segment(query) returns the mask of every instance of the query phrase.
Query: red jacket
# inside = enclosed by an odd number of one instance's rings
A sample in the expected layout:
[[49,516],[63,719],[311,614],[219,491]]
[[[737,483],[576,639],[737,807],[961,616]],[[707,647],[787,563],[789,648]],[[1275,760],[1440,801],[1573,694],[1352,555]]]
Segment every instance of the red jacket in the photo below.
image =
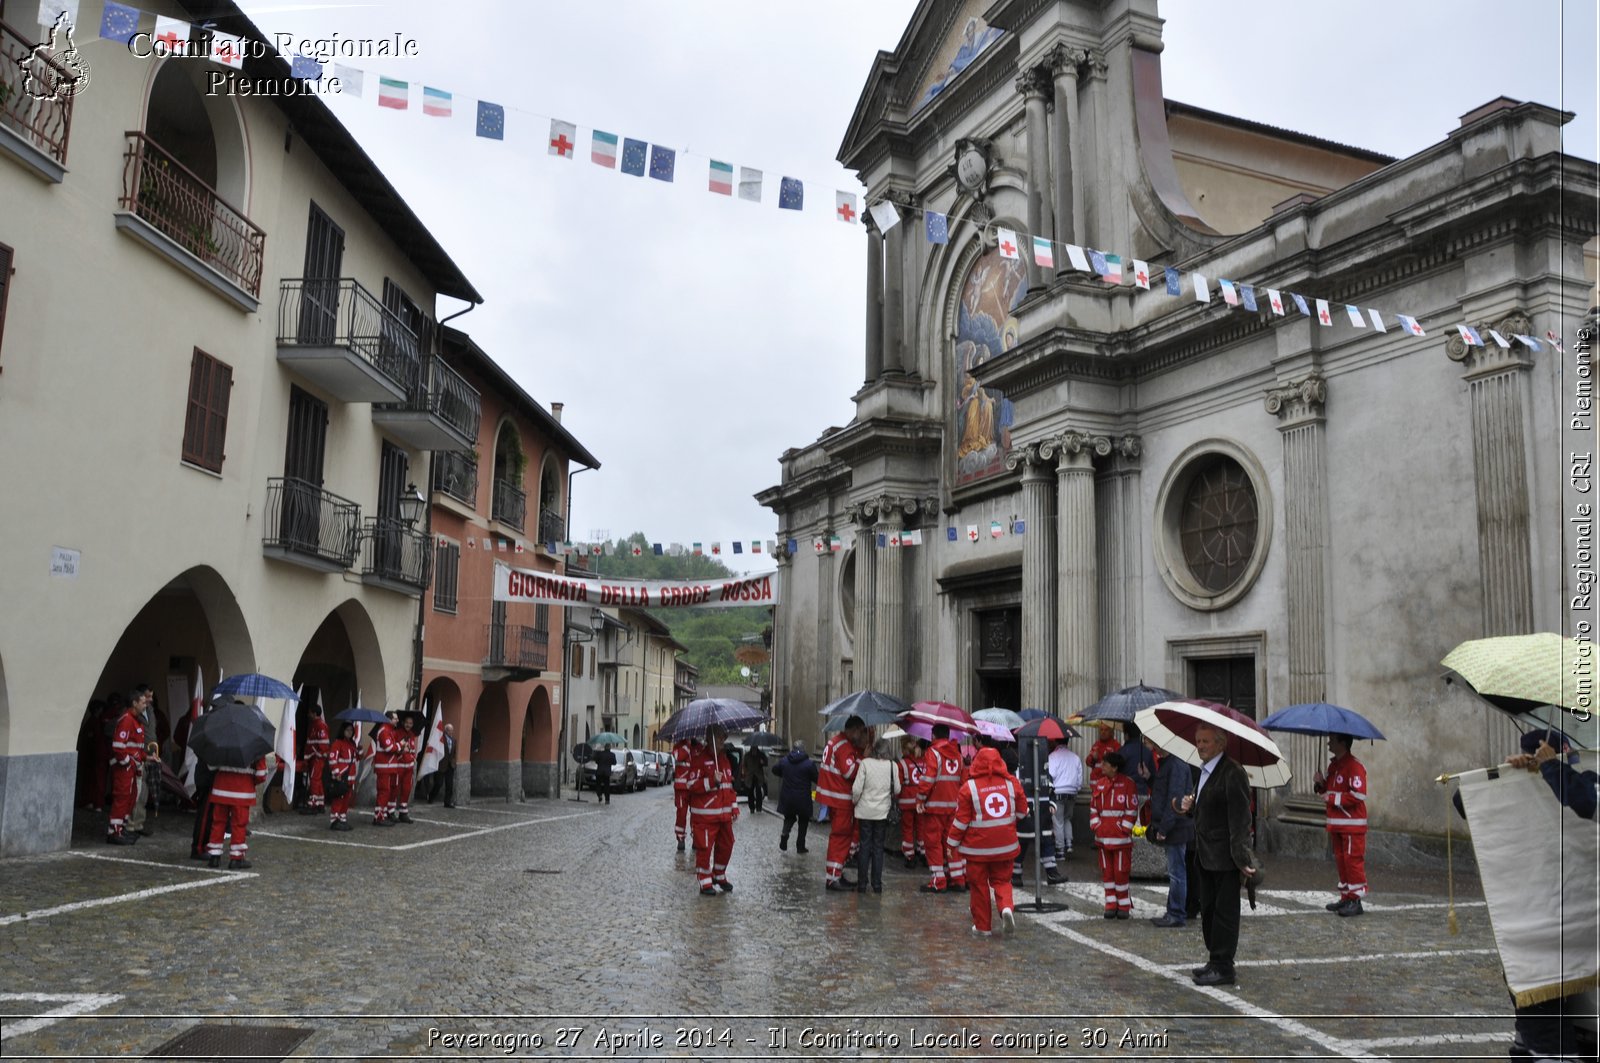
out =
[[318,768],[317,760],[328,756],[330,745],[330,733],[327,724],[320,718],[312,717],[308,723],[304,747],[304,759],[308,767],[312,769]]
[[736,815],[736,795],[733,785],[731,764],[720,751],[706,746],[699,746],[690,758],[686,782],[691,823],[731,821]]
[[402,727],[396,729],[396,746],[395,759],[396,767],[403,771],[414,771],[417,765],[417,756],[419,748],[420,734],[406,730]]
[[921,809],[933,815],[953,815],[957,810],[957,797],[964,771],[960,749],[954,740],[947,738],[934,741],[924,755],[924,778]]
[[399,739],[400,730],[389,723],[385,723],[377,728],[372,739],[374,755],[374,770],[384,772],[394,772],[400,768]]
[[1015,820],[1028,812],[1028,803],[1020,785],[1007,769],[998,751],[990,747],[978,751],[971,766],[970,777],[959,789],[956,812],[949,829],[946,846],[974,861],[1012,860],[1020,854]]
[[897,802],[902,814],[915,812],[917,802],[921,794],[926,776],[926,768],[923,762],[915,757],[907,756],[896,762],[899,781],[899,791]]
[[138,716],[130,711],[125,713],[116,721],[111,740],[111,764],[115,767],[125,769],[138,768],[143,764],[146,753],[146,730]]
[[1353,755],[1346,753],[1332,760],[1327,770],[1324,786],[1327,828],[1330,832],[1364,834],[1367,829],[1367,811],[1366,807],[1367,781],[1366,769]]
[[1104,847],[1130,846],[1139,804],[1136,785],[1131,777],[1120,772],[1108,779],[1100,778],[1104,784],[1094,790],[1090,805],[1090,826],[1098,844]]
[[673,786],[675,791],[683,791],[687,789],[687,783],[690,761],[695,754],[699,744],[690,740],[684,740],[677,743],[673,748],[674,766],[674,773]]
[[817,786],[817,801],[831,808],[853,809],[853,782],[859,767],[860,759],[859,752],[843,733],[834,735],[825,745],[820,765]]
[[210,799],[212,803],[247,807],[254,806],[256,799],[256,787],[266,782],[268,775],[265,757],[257,759],[252,769],[226,768],[217,769],[214,776]]
[[333,776],[353,782],[358,756],[355,744],[347,739],[340,738],[331,743],[328,755],[328,766]]

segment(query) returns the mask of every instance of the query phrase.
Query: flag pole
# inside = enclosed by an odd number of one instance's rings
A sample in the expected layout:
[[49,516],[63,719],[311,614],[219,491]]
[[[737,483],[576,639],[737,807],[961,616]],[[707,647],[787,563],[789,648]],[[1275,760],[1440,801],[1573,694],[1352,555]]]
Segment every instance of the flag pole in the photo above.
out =
[[1459,772],[1441,774],[1435,779],[1436,783],[1443,784],[1453,781],[1476,780],[1480,778],[1495,779],[1504,773],[1522,770],[1507,763],[1503,763],[1498,766],[1472,769]]

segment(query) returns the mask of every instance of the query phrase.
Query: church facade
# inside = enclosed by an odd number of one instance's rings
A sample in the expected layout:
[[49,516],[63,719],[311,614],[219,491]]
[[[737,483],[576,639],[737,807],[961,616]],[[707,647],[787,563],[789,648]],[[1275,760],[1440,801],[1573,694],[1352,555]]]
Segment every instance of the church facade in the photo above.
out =
[[[1597,167],[1559,152],[1559,129],[1572,116],[1540,104],[1494,99],[1419,153],[1401,160],[1169,101],[1161,93],[1161,24],[1154,0],[951,0],[920,5],[896,50],[878,55],[839,154],[867,188],[867,203],[893,202],[900,224],[867,234],[865,369],[852,422],[782,454],[780,483],[758,494],[788,542],[773,648],[776,727],[814,739],[821,705],[851,689],[878,688],[902,697],[1075,713],[1108,691],[1141,681],[1228,703],[1259,718],[1287,704],[1325,699],[1363,712],[1390,740],[1357,749],[1372,775],[1374,828],[1416,834],[1441,830],[1437,773],[1494,763],[1514,746],[1515,732],[1467,691],[1441,682],[1440,658],[1466,638],[1573,627],[1568,450],[1594,450],[1571,408],[1590,370],[1580,331],[1593,302]],[[1326,758],[1322,739],[1281,736],[1295,779],[1263,797],[1262,817],[1281,838],[1321,823],[1310,776]],[[1077,253],[1121,256],[1119,281],[1072,265]],[[1328,302],[1331,325],[1297,310],[1292,295]],[[1565,340],[1564,347],[1488,341],[1488,332]],[[1467,346],[1456,325],[1474,325],[1487,345]],[[1149,291],[1132,277],[1134,260],[1149,264]],[[1248,284],[1257,309],[1231,305]],[[1408,332],[1395,315],[1414,317],[1427,335]]]

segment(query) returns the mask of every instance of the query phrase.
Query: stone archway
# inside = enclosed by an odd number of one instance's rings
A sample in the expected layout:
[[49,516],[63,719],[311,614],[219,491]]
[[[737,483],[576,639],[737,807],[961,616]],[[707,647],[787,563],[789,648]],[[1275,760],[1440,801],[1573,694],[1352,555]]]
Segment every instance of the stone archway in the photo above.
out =
[[462,692],[454,680],[443,677],[436,677],[425,688],[423,701],[428,707],[423,734],[430,734],[434,717],[442,718],[444,726],[450,727],[456,740],[456,778],[455,793],[462,795],[468,792],[470,773],[470,761],[463,738],[470,740],[470,728],[463,728],[463,703]]
[[519,801],[523,794],[521,760],[521,734],[525,708],[520,704],[513,705],[508,696],[508,686],[504,682],[486,685],[474,710],[470,783],[472,796],[498,797],[508,801]]
[[522,742],[522,786],[525,794],[552,797],[557,795],[557,741],[549,692],[546,686],[539,684],[534,687],[528,702]]

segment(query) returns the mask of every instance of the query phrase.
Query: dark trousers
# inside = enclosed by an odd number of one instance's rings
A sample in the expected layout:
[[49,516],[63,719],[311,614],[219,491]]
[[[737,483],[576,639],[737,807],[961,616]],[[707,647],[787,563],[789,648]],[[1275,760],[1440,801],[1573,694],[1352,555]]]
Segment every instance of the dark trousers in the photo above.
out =
[[609,771],[598,771],[597,776],[597,792],[599,799],[609,805],[612,791],[612,779]]
[[860,832],[859,849],[857,856],[857,876],[858,888],[865,889],[869,883],[875,888],[881,890],[887,820],[858,820]]
[[455,805],[455,769],[453,764],[448,765],[441,764],[431,778],[432,780],[427,799],[428,804],[432,804],[439,796],[442,789],[445,806],[451,806]]
[[785,813],[781,833],[781,839],[786,842],[789,837],[792,828],[798,822],[797,850],[804,850],[807,832],[811,818],[809,814],[792,813]]
[[1209,954],[1209,965],[1220,974],[1232,976],[1240,926],[1240,877],[1237,868],[1230,867],[1220,871],[1198,868],[1200,908],[1204,940]]

